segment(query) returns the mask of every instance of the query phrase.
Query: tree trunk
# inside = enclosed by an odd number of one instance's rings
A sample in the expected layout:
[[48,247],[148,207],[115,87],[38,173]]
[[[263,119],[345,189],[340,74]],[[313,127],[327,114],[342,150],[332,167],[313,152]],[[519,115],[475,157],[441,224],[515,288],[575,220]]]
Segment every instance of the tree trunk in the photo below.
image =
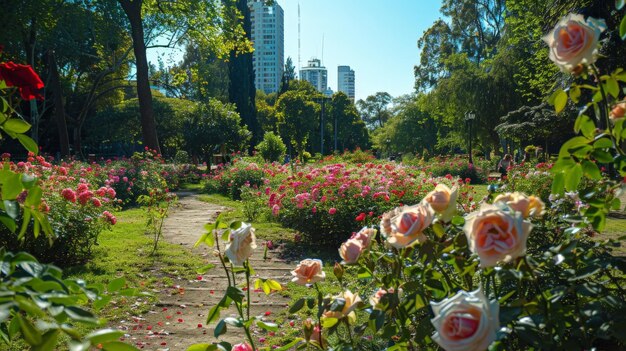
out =
[[144,40],[144,31],[141,12],[143,0],[118,0],[127,16],[131,26],[131,35],[133,43],[133,48],[136,61],[137,89],[143,138],[145,145],[151,149],[161,153],[159,145],[153,109],[152,97],[149,80],[149,71],[147,59],[146,48]]
[[48,53],[49,67],[50,65],[51,82],[54,98],[56,122],[59,136],[59,144],[61,157],[69,156],[70,152],[69,145],[69,138],[65,116],[65,111],[63,101],[63,97],[57,65],[55,58],[54,51],[49,49]]

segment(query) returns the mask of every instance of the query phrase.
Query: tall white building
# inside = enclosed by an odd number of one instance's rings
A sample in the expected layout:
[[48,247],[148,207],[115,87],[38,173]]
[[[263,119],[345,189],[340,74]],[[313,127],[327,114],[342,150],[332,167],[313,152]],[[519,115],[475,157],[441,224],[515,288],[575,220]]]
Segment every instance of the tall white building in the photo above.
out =
[[304,67],[300,69],[300,79],[305,80],[309,82],[320,92],[324,92],[328,89],[327,82],[327,71],[325,67],[321,65],[321,61],[318,59],[312,59],[308,61],[308,66]]
[[353,102],[355,99],[355,72],[348,66],[338,66],[338,91],[344,92]]
[[251,38],[253,42],[254,49],[253,58],[253,65],[255,73],[255,85],[256,89],[261,90],[268,94],[279,90],[284,68],[284,12],[281,6],[275,0],[271,6],[265,5],[263,0],[248,0],[248,7],[250,8],[251,30]]

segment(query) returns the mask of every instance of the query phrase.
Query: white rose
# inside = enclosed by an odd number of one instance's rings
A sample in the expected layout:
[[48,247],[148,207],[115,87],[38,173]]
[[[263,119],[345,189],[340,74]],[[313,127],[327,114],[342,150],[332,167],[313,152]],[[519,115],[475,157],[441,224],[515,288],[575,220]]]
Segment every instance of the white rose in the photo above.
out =
[[571,14],[561,19],[550,33],[543,38],[550,48],[549,58],[564,72],[572,72],[579,64],[588,65],[593,64],[596,60],[599,38],[601,33],[607,28],[604,20],[595,19],[590,17],[585,21],[583,15],[575,14]]
[[254,232],[255,230],[250,224],[242,222],[241,227],[236,230],[231,231],[230,240],[226,247],[225,254],[234,265],[240,266],[251,256],[253,251],[257,246]]
[[496,332],[499,327],[499,306],[497,301],[488,301],[480,289],[472,292],[460,291],[452,297],[437,303],[430,302],[435,316],[431,321],[437,331],[431,338],[447,351],[484,351],[496,339]]

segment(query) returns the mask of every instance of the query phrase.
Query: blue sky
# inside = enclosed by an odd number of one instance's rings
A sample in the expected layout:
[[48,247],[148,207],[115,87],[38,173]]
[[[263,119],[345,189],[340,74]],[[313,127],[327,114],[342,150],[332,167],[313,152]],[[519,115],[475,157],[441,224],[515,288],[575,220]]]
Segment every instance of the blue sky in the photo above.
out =
[[[337,92],[337,65],[348,65],[355,70],[356,90],[356,99],[362,99],[379,91],[386,91],[394,97],[413,92],[414,79],[413,67],[419,60],[417,41],[439,16],[440,0],[277,0],[285,12],[285,58],[292,57],[294,64],[298,69],[298,2],[301,10],[301,65],[306,66],[308,60],[314,57],[322,59],[322,40],[324,40],[323,63],[328,70],[328,85]],[[182,59],[182,50],[161,50],[153,49],[148,51],[148,59],[155,64],[160,54],[167,65]]]
[[348,65],[355,70],[356,90],[356,99],[362,99],[379,91],[386,91],[394,97],[413,92],[414,79],[413,67],[419,60],[418,40],[426,29],[440,16],[439,11],[442,2],[438,0],[277,0],[285,11],[285,57],[291,56],[297,69],[298,63],[298,24],[297,7],[300,2],[301,18],[301,64],[305,67],[308,60],[313,57],[322,58],[322,37],[324,40],[323,63],[328,70],[328,83],[332,90],[337,91],[337,65]]

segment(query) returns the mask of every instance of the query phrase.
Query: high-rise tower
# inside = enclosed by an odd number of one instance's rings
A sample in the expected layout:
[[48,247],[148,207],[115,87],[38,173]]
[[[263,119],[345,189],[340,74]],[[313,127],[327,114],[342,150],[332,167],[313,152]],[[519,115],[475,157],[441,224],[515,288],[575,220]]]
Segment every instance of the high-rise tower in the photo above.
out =
[[256,89],[261,90],[268,94],[279,90],[284,68],[284,13],[282,7],[275,0],[272,5],[266,5],[263,0],[248,0],[251,16],[251,36],[255,50],[253,54],[253,64],[255,72],[255,83]]
[[338,66],[338,91],[344,92],[353,102],[355,99],[355,72],[348,66]]
[[327,71],[325,67],[321,65],[321,61],[318,59],[310,59],[306,67],[302,67],[300,71],[300,79],[305,80],[311,83],[318,91],[324,93],[327,89]]

